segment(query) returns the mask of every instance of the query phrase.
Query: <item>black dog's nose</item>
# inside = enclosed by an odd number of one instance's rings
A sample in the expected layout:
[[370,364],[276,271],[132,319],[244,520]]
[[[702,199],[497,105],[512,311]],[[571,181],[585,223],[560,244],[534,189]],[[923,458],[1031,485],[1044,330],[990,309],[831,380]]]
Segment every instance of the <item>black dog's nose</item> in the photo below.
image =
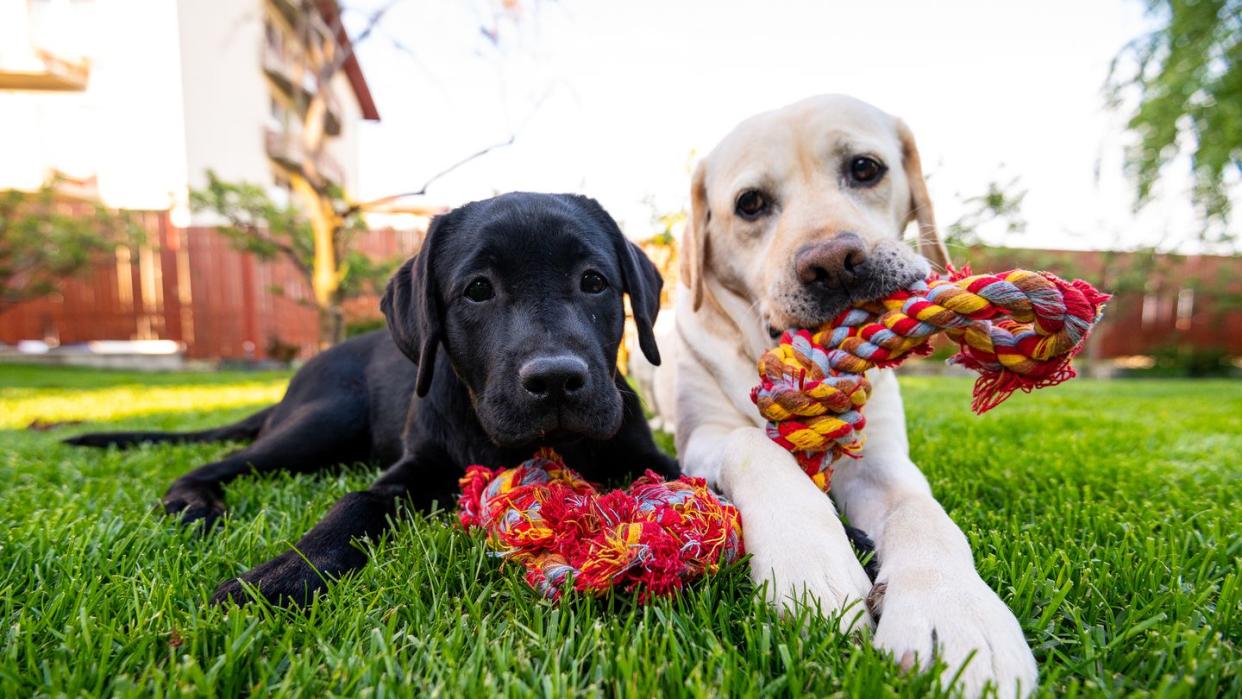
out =
[[833,289],[843,288],[854,282],[858,269],[867,259],[864,243],[858,235],[851,232],[842,232],[828,239],[806,246],[799,250],[795,257],[795,265],[797,274],[802,283],[808,285],[817,285]]
[[568,354],[549,357],[540,357],[528,361],[520,367],[518,373],[521,384],[535,398],[559,400],[568,397],[581,390],[586,386],[588,375],[588,366],[582,359]]

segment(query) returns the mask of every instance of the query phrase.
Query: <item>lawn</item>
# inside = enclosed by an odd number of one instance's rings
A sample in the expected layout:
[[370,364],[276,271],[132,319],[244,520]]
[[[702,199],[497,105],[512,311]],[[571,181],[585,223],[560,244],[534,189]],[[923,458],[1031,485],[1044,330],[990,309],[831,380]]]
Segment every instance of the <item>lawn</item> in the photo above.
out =
[[[641,607],[626,599],[571,599],[557,605],[535,599],[514,569],[500,570],[478,539],[461,531],[447,512],[415,519],[378,544],[374,563],[301,613],[254,605],[239,610],[209,607],[206,600],[218,582],[278,553],[316,521],[337,497],[368,482],[376,470],[359,464],[329,475],[243,478],[226,491],[232,515],[214,535],[202,539],[154,513],[152,507],[172,478],[229,448],[223,445],[144,448],[128,452],[79,451],[57,444],[86,425],[40,432],[24,429],[32,420],[88,420],[91,428],[196,428],[228,422],[279,397],[288,375],[235,373],[155,375],[0,366],[0,634],[0,696],[189,694],[388,695],[768,695],[923,696],[933,687],[927,675],[900,674],[884,657],[813,617],[781,618],[757,600],[742,568],[735,567],[673,599]],[[1242,539],[1242,382],[1080,381],[1013,401],[979,419],[969,414],[970,383],[960,378],[905,379],[913,452],[946,508],[971,539],[982,575],[1014,609],[1040,662],[1042,693],[1080,695],[1236,696],[1242,693],[1242,603],[1238,574]]]

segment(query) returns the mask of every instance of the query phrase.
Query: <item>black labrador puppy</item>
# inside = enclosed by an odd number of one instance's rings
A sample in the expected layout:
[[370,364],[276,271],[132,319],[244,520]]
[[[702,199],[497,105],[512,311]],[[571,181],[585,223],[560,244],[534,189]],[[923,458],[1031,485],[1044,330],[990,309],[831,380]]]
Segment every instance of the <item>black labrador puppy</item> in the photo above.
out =
[[514,193],[466,205],[434,220],[419,254],[407,261],[390,282],[381,304],[390,332],[379,331],[350,340],[313,358],[293,378],[282,401],[233,425],[195,433],[92,433],[67,440],[83,446],[127,446],[144,442],[193,442],[254,439],[249,447],[193,470],[173,483],[163,501],[167,512],[208,526],[224,512],[223,484],[246,472],[313,471],[341,463],[367,460],[392,464],[368,490],[347,494],[289,551],[219,586],[214,601],[244,600],[243,579],[272,601],[303,603],[324,587],[323,576],[336,577],[365,565],[366,555],[353,540],[381,535],[402,501],[416,508],[453,505],[458,480],[469,464],[514,467],[543,445],[555,447],[570,466],[595,482],[632,477],[648,467],[671,478],[678,466],[655,447],[637,397],[615,369],[624,324],[623,293],[629,293],[643,353],[652,363],[660,362],[651,326],[658,312],[661,281],[658,271],[595,200],[580,196]]

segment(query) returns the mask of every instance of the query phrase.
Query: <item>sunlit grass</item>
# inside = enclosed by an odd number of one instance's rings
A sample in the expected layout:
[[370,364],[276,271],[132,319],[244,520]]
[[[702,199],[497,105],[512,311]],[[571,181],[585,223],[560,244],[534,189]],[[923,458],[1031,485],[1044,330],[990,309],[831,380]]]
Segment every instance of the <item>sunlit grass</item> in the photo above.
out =
[[[240,479],[227,492],[232,515],[211,538],[197,538],[151,511],[169,481],[228,446],[147,447],[128,452],[79,451],[59,445],[58,438],[89,428],[154,427],[200,428],[230,421],[279,396],[286,376],[267,374],[135,374],[0,367],[0,594],[0,696],[202,694],[360,695],[363,691],[455,695],[760,695],[925,696],[933,687],[926,675],[903,675],[879,654],[812,617],[780,618],[756,599],[742,567],[731,569],[675,598],[640,607],[627,600],[571,599],[557,606],[534,598],[515,570],[501,570],[477,539],[462,532],[447,513],[415,518],[381,544],[372,564],[302,613],[263,608],[216,609],[204,603],[217,582],[275,554],[304,531],[343,493],[364,486],[377,471],[361,464],[331,474]],[[948,510],[972,541],[981,573],[1017,613],[1040,662],[1045,694],[1238,695],[1242,609],[1238,578],[1242,544],[1242,384],[1235,382],[1078,382],[1013,401],[980,419],[968,413],[970,383],[956,379],[911,378],[905,381],[912,449]],[[34,420],[89,419],[96,423],[41,433],[20,429]]]
[[[49,370],[37,366],[0,366],[0,407],[0,429],[26,427],[34,421],[109,421],[140,416],[157,416],[181,413],[200,413],[243,406],[265,405],[280,400],[289,376],[278,372],[247,373],[225,372],[211,374],[107,372],[76,368]],[[155,424],[155,428],[176,426],[176,417],[168,421]]]

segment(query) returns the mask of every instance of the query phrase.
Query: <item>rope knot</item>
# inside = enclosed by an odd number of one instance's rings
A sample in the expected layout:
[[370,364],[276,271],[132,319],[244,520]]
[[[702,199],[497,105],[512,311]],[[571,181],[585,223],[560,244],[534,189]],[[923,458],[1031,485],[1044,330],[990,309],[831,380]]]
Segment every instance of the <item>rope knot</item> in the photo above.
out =
[[487,533],[489,545],[502,557],[525,567],[527,583],[548,598],[557,598],[566,586],[599,595],[614,587],[639,591],[640,599],[676,592],[682,585],[739,558],[743,553],[740,516],[733,504],[711,492],[704,480],[685,476],[667,483],[650,470],[627,489],[602,493],[567,466],[555,452],[545,449],[517,467],[502,470],[472,465],[460,481],[459,516],[465,528],[481,528]]
[[764,354],[758,362],[759,384],[752,389],[751,398],[768,424],[767,435],[795,455],[801,467],[826,491],[830,484],[831,466],[840,456],[859,457],[863,446],[863,409],[871,390],[864,373],[870,369],[896,366],[911,356],[931,354],[931,338],[943,332],[960,347],[950,362],[979,372],[971,408],[977,413],[987,412],[1019,389],[1025,392],[1059,383],[1076,375],[1069,361],[1081,350],[1108,297],[1083,280],[1068,282],[1048,273],[1014,269],[997,275],[973,275],[968,267],[918,281],[883,298],[857,305],[815,330],[800,329],[784,332],[778,345]]

